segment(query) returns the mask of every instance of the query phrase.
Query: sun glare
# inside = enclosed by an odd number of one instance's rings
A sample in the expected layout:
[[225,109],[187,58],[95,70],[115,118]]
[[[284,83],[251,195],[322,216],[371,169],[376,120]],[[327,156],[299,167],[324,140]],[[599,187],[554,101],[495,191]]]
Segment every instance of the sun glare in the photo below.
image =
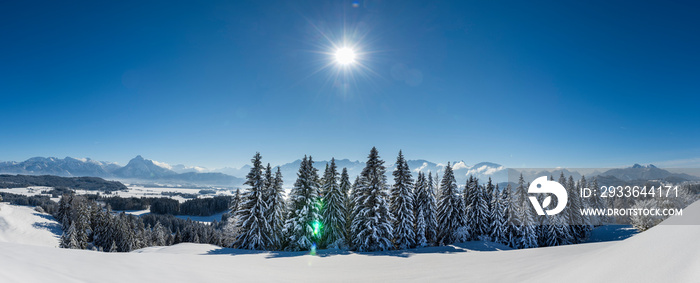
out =
[[343,65],[347,65],[353,63],[355,60],[355,56],[356,58],[355,52],[351,49],[347,47],[343,47],[343,48],[338,49],[335,54],[336,60],[339,64]]

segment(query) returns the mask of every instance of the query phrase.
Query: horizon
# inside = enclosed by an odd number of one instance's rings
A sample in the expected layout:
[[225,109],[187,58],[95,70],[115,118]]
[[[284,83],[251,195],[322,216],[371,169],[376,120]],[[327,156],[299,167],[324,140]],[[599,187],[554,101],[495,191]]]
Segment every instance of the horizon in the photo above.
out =
[[[251,164],[246,164],[236,167],[231,166],[217,167],[210,167],[188,164],[174,164],[152,159],[147,156],[137,155],[124,163],[107,160],[99,160],[88,157],[77,157],[67,156],[63,157],[49,156],[36,156],[23,160],[0,160],[0,162],[16,162],[21,163],[36,158],[56,159],[61,160],[68,158],[75,159],[84,162],[91,161],[95,161],[107,164],[114,164],[121,167],[125,166],[131,161],[140,157],[145,160],[150,161],[156,166],[170,170],[174,170],[173,167],[182,166],[186,169],[192,169],[197,168],[197,172],[205,173],[212,172],[223,172],[222,170],[228,169],[239,170],[245,167],[250,167]],[[459,159],[441,162],[420,158],[406,158],[406,161],[420,161],[432,163],[439,167],[443,167],[450,163],[454,168],[454,165],[460,163],[468,168],[481,164],[486,163],[497,165],[506,169],[607,169],[632,168],[636,166],[640,166],[644,168],[652,167],[662,169],[682,169],[685,167],[677,167],[659,165],[651,163],[634,163],[611,167],[598,167],[594,168],[574,167],[511,167],[503,165],[497,162],[487,161],[469,162]],[[273,168],[295,163],[300,162],[303,158],[299,158],[281,163],[269,163]],[[334,158],[336,162],[341,161],[345,161],[353,163],[364,163],[366,161],[348,158]],[[388,167],[395,165],[395,161],[393,162],[382,157],[385,166]],[[331,159],[314,159],[314,164],[331,162]],[[687,167],[684,169],[700,169],[697,167]],[[418,168],[409,168],[413,171],[418,170]],[[264,165],[269,162],[263,162]],[[339,167],[339,170],[343,168]]]
[[[507,5],[482,1],[431,3],[416,1],[265,2],[147,3],[133,2],[95,3],[89,1],[70,3],[7,3],[0,13],[0,27],[7,41],[0,49],[0,91],[5,99],[0,109],[9,119],[0,120],[2,160],[22,161],[35,156],[72,156],[126,164],[131,156],[142,155],[163,163],[214,168],[245,166],[256,151],[268,162],[280,165],[308,154],[324,161],[334,157],[363,161],[372,146],[377,146],[383,159],[392,162],[401,148],[408,158],[444,162],[458,160],[495,162],[507,167],[616,167],[638,163],[669,167],[700,167],[700,116],[698,112],[700,85],[694,82],[700,73],[700,39],[688,36],[699,32],[694,13],[685,4],[607,3],[603,10],[595,3],[511,3]],[[337,50],[346,50],[345,58],[338,58]]]

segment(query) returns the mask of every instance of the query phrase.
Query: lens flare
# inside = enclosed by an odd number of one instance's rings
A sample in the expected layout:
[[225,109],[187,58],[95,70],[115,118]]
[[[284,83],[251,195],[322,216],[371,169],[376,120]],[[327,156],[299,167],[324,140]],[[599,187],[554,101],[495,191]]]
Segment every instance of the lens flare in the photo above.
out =
[[318,237],[321,235],[322,225],[319,221],[314,221],[312,224],[313,231],[313,235],[316,237]]

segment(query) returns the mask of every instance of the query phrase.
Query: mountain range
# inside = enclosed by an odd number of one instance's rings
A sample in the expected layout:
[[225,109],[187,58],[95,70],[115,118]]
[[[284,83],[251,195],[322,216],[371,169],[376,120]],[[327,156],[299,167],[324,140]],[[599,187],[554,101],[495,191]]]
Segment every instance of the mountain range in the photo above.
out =
[[113,179],[131,182],[152,182],[183,185],[200,185],[232,187],[242,185],[243,179],[220,173],[199,173],[195,172],[177,173],[158,162],[146,159],[139,155],[129,161],[127,165],[122,167],[115,163],[109,162],[96,161],[88,158],[84,159],[79,159],[68,157],[62,159],[53,157],[39,157],[31,158],[23,162],[0,162],[0,173],[36,175],[52,175],[68,177],[99,177],[107,179]]
[[[201,167],[180,165],[172,165],[152,160],[146,159],[139,155],[129,161],[127,165],[121,166],[116,163],[68,157],[62,159],[53,157],[34,157],[22,162],[8,161],[0,163],[0,173],[35,175],[53,175],[69,177],[80,177],[85,176],[133,182],[146,182],[175,185],[191,185],[237,187],[243,184],[245,176],[250,170],[250,165],[245,165],[240,168],[224,168],[217,170],[209,170]],[[677,183],[684,181],[700,181],[700,177],[682,173],[675,173],[650,165],[643,166],[638,164],[625,168],[610,169],[603,172],[595,171],[578,172],[560,168],[550,169],[511,169],[495,163],[485,162],[468,165],[463,161],[450,162],[458,185],[463,187],[469,175],[479,178],[481,182],[486,182],[491,177],[495,183],[517,182],[517,177],[521,172],[527,181],[540,176],[553,176],[556,180],[562,172],[567,176],[571,175],[577,181],[584,173],[587,177],[596,176],[607,181],[619,183],[637,180],[657,180]],[[417,159],[418,160],[406,160],[415,177],[417,172],[432,173],[434,177],[442,175],[446,164]],[[294,185],[301,160],[296,160],[279,166],[282,173],[285,187],[289,188]],[[360,174],[365,165],[364,162],[345,159],[337,159],[336,163],[339,173],[346,167],[352,182]],[[395,164],[385,161],[387,181],[393,183],[392,173],[395,168]],[[314,161],[314,167],[318,169],[321,176],[328,161]]]

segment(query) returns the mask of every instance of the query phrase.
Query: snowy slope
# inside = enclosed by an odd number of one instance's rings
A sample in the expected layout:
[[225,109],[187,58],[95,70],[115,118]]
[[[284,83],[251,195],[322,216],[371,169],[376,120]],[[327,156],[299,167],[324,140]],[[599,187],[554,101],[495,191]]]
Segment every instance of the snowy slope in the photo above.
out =
[[51,215],[34,211],[31,207],[11,205],[4,203],[0,203],[0,242],[17,243],[22,244],[51,247],[58,247],[61,231],[60,226]]
[[297,282],[344,281],[413,281],[528,282],[546,281],[561,282],[697,282],[700,274],[700,210],[700,201],[684,210],[684,219],[693,219],[695,225],[673,225],[674,217],[658,226],[623,241],[521,250],[501,250],[490,243],[477,242],[461,244],[457,246],[377,253],[352,253],[341,251],[319,251],[319,256],[282,252],[277,253],[244,251],[197,244],[182,244],[170,247],[154,247],[123,254],[61,249],[6,243],[0,243],[0,265],[2,269],[3,282],[44,282],[49,278],[54,282],[195,282],[268,281]]

